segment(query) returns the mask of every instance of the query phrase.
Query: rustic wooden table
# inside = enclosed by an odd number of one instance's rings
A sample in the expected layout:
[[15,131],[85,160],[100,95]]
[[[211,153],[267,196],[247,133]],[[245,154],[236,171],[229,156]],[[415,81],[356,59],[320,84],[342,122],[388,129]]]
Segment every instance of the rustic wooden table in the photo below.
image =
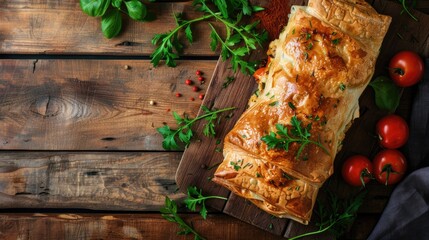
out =
[[[176,68],[161,66],[154,68],[148,58],[154,48],[150,42],[154,34],[164,32],[174,27],[173,12],[185,12],[189,18],[194,15],[190,1],[150,3],[150,8],[157,12],[158,19],[152,22],[142,23],[125,20],[123,34],[109,41],[102,36],[99,26],[99,19],[89,17],[82,12],[78,0],[0,0],[0,221],[0,239],[188,239],[176,236],[177,226],[164,220],[159,212],[166,196],[179,201],[186,195],[177,191],[174,177],[183,152],[164,151],[161,146],[162,138],[155,130],[164,124],[175,125],[170,112],[186,113],[195,117],[201,104],[198,95],[206,91],[208,84],[203,84],[199,93],[192,92],[184,82],[188,77],[196,81],[195,70],[202,70],[207,81],[211,78],[218,60],[218,52],[213,53],[209,48],[209,29],[202,25],[196,25],[194,31],[198,37],[192,46],[186,46],[184,54]],[[211,211],[206,221],[195,213],[184,212],[180,215],[187,221],[192,223],[196,230],[209,239],[277,239],[281,238],[220,212]],[[351,239],[365,239],[375,224],[391,189],[377,190],[382,199],[364,207],[346,238]],[[417,6],[419,10],[429,13],[429,1],[420,1]],[[184,95],[178,98],[174,95],[179,91]]]

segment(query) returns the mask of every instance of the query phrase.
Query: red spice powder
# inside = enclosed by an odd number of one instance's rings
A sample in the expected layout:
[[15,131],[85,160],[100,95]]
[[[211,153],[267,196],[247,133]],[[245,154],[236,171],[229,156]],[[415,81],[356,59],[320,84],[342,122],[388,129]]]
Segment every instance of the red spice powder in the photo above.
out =
[[269,36],[269,40],[271,41],[277,38],[285,25],[287,24],[288,19],[288,15],[290,12],[290,4],[288,0],[270,0],[269,4],[265,8],[265,10],[257,13],[255,15],[256,20],[260,20],[260,27],[266,30]]

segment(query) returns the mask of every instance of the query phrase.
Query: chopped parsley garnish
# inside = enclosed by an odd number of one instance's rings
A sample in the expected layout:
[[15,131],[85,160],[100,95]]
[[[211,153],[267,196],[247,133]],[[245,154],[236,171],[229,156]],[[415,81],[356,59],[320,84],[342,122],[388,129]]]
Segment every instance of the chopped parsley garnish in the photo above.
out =
[[341,42],[341,38],[336,38],[338,39],[333,39],[332,42],[332,44],[337,45]]

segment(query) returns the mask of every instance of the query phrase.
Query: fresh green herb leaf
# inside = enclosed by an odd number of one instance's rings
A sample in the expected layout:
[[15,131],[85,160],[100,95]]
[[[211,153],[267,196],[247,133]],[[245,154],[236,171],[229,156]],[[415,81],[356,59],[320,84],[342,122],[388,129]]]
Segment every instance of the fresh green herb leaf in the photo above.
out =
[[171,129],[167,124],[162,127],[156,129],[162,135],[164,139],[162,143],[164,149],[169,150],[180,149],[177,140],[185,144],[185,148],[189,145],[191,140],[194,135],[192,128],[193,124],[198,121],[204,119],[208,122],[204,123],[203,134],[206,136],[215,136],[215,123],[219,113],[229,111],[235,109],[235,107],[224,108],[219,110],[211,110],[204,106],[202,106],[202,109],[205,113],[193,119],[191,119],[186,116],[182,117],[174,111],[173,116],[178,126],[178,130]]
[[295,105],[291,102],[288,102],[288,106],[293,110],[297,110],[296,109]]
[[[137,0],[131,0],[127,1],[119,0],[80,0],[80,6],[83,12],[90,16],[95,17],[101,17],[101,27],[103,34],[106,38],[112,38],[118,35],[122,28],[122,12],[127,14],[133,19],[138,21],[143,20],[149,21],[155,18],[153,14],[148,14],[146,6],[141,1]],[[122,3],[125,3],[127,11],[121,10]]]
[[347,86],[343,83],[340,83],[339,88],[341,91],[345,91],[346,87]]
[[204,238],[200,235],[189,225],[178,215],[177,210],[177,205],[174,200],[172,200],[166,196],[165,201],[165,205],[160,209],[161,215],[163,218],[170,222],[177,223],[179,226],[180,231],[176,234],[182,235],[193,234],[195,240],[203,240]]
[[280,103],[277,101],[273,101],[275,102],[272,102],[268,105],[271,106],[276,106]]
[[332,44],[337,45],[341,42],[341,38],[336,38],[338,39],[333,39],[332,42]]
[[243,170],[244,169],[248,167],[252,167],[252,164],[248,162],[249,163],[247,163],[243,166]]
[[146,17],[147,11],[146,7],[141,1],[137,0],[133,0],[129,1],[125,1],[125,4],[127,8],[128,14],[133,20],[142,20]]
[[320,228],[317,230],[312,232],[308,232],[301,235],[290,238],[289,240],[294,240],[309,236],[317,235],[328,231],[332,233],[338,237],[342,235],[351,225],[355,219],[357,215],[358,210],[362,204],[366,194],[366,192],[361,192],[356,196],[349,199],[341,200],[334,194],[328,190],[328,201],[327,205],[322,204],[318,199],[317,204],[317,208],[315,208],[315,214],[319,217],[319,221],[315,224]]
[[375,102],[378,108],[385,110],[389,112],[394,112],[398,106],[400,101],[401,95],[401,89],[396,85],[388,78],[384,76],[378,77],[369,84],[375,91]]
[[282,171],[282,177],[287,179],[288,180],[295,180],[296,178]]
[[258,178],[263,176],[258,172],[256,172],[256,177]]
[[120,9],[122,4],[123,0],[112,0],[112,4],[111,2],[112,6],[113,6],[119,9]]
[[80,5],[83,12],[90,16],[94,17],[98,17],[103,16],[106,12],[110,4],[110,0],[80,0]]
[[104,36],[109,39],[114,37],[118,35],[122,27],[122,17],[120,11],[117,9],[110,9],[106,14],[102,16],[101,27]]
[[236,79],[233,77],[230,76],[226,77],[226,78],[222,86],[222,88],[226,88]]
[[184,201],[184,204],[185,202],[187,208],[192,211],[196,211],[197,205],[201,206],[200,210],[200,214],[205,220],[207,216],[207,210],[205,205],[205,201],[208,199],[216,199],[227,200],[227,198],[219,196],[203,196],[202,194],[202,190],[198,190],[197,187],[193,186],[194,187],[188,187],[187,190],[187,197]]
[[185,35],[189,42],[192,43],[193,43],[193,37],[190,23],[185,29]]
[[233,166],[234,170],[239,171],[241,168],[242,162],[243,164],[242,160],[238,160],[237,162],[230,161],[230,165]]
[[311,128],[311,124],[309,124],[305,127],[301,126],[301,121],[299,121],[295,115],[291,119],[291,126],[290,135],[287,127],[281,124],[276,124],[277,133],[271,132],[269,134],[262,137],[261,140],[267,144],[268,150],[275,149],[282,149],[288,151],[291,143],[297,143],[301,144],[296,154],[296,158],[299,159],[302,152],[307,144],[313,144],[317,146],[323,150],[326,154],[330,155],[328,150],[318,141],[314,141],[310,139],[311,135],[310,132]]
[[166,60],[166,64],[171,67],[177,66],[175,61],[180,53],[183,46],[178,39],[178,33],[181,29],[185,29],[185,34],[188,40],[193,40],[192,33],[190,25],[196,22],[200,22],[210,19],[214,19],[223,24],[226,30],[226,37],[222,38],[216,29],[209,23],[211,30],[210,39],[210,47],[214,52],[220,44],[220,54],[223,61],[231,59],[232,70],[237,71],[239,68],[243,73],[252,74],[255,70],[255,64],[242,59],[249,54],[253,50],[255,50],[257,45],[262,46],[263,42],[267,41],[268,35],[266,31],[259,32],[256,27],[258,22],[245,25],[240,23],[242,14],[249,15],[255,11],[259,11],[261,8],[252,7],[247,0],[212,0],[217,10],[207,5],[208,0],[194,0],[193,3],[197,10],[205,14],[201,17],[189,20],[180,19],[177,23],[177,27],[169,32],[155,35],[152,40],[152,44],[157,46],[151,56],[153,66],[157,66],[162,59]]

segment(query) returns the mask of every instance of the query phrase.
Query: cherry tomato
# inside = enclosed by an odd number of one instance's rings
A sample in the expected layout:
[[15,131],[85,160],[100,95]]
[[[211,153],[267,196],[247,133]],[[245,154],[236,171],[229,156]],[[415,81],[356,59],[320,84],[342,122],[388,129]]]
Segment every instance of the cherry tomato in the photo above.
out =
[[371,162],[367,157],[360,155],[355,155],[348,158],[344,163],[342,167],[342,175],[344,180],[349,184],[353,186],[363,186],[371,180],[372,176],[373,166]]
[[265,75],[266,68],[264,67],[258,69],[254,72],[253,76],[256,80],[260,80],[261,79],[263,75]]
[[253,77],[258,81],[260,80],[263,75],[265,75],[266,71],[266,67],[269,66],[270,63],[272,59],[271,57],[268,57],[266,62],[265,67],[262,67],[258,69],[254,72]]
[[423,61],[419,55],[414,52],[410,51],[402,51],[393,56],[394,57],[390,60],[389,67],[389,74],[393,81],[399,86],[404,87],[408,87],[414,85],[422,79],[424,71],[424,65]]
[[379,152],[375,157],[373,161],[374,169],[374,176],[377,181],[381,183],[386,185],[390,185],[398,183],[403,177],[407,169],[407,164],[405,156],[399,151],[394,149],[387,149]]
[[402,146],[407,142],[409,135],[409,129],[407,124],[405,120],[401,117],[397,115],[391,114],[382,118],[377,122],[376,129],[380,141],[380,145],[388,149],[393,149],[398,148]]

